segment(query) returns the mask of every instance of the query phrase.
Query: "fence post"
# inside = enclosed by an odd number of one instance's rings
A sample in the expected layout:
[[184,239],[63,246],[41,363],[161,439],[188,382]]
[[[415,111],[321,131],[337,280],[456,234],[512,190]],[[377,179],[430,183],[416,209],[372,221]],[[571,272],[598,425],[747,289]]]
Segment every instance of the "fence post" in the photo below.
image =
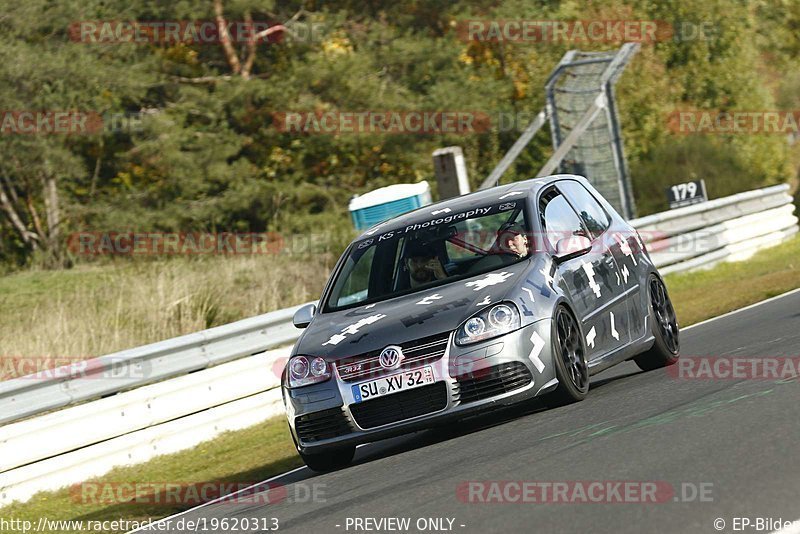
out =
[[433,152],[433,159],[435,175],[437,180],[438,187],[439,201],[469,193],[470,191],[465,161],[461,147],[457,146],[452,146],[438,149]]

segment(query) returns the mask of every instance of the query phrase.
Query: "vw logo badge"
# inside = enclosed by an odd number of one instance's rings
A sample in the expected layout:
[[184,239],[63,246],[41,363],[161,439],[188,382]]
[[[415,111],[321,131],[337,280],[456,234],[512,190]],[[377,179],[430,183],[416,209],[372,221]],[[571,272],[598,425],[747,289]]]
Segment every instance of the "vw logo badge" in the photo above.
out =
[[397,346],[388,346],[380,353],[379,360],[382,367],[386,369],[398,369],[404,358],[401,347]]

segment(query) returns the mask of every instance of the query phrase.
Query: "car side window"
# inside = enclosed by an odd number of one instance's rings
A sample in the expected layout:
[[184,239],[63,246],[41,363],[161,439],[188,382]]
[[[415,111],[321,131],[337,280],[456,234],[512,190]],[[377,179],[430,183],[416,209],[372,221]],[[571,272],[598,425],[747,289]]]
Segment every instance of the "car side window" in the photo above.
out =
[[543,226],[546,237],[551,246],[555,249],[559,240],[578,235],[588,237],[580,218],[572,208],[565,198],[558,190],[554,188],[542,195],[540,199],[540,212]]
[[578,212],[586,227],[591,234],[592,240],[598,237],[610,226],[610,218],[603,208],[587,189],[581,183],[574,181],[564,181],[558,183],[558,188],[568,197],[572,204]]
[[339,278],[339,283],[343,286],[335,288],[338,298],[335,304],[337,306],[344,306],[356,302],[362,301],[368,298],[371,269],[376,247],[370,247],[355,260],[352,255],[348,260],[344,268],[346,275]]

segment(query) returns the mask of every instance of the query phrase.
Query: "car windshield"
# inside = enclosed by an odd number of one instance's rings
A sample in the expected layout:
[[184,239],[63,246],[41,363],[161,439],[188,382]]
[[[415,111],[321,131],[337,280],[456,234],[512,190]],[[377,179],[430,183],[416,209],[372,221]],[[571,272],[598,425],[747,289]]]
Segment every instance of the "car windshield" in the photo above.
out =
[[437,286],[499,268],[521,260],[530,254],[527,244],[529,232],[523,201],[515,201],[477,207],[461,212],[454,212],[447,208],[433,209],[429,218],[397,228],[378,227],[372,236],[365,236],[351,246],[347,257],[338,271],[327,297],[324,311],[332,311],[358,305],[371,303]]

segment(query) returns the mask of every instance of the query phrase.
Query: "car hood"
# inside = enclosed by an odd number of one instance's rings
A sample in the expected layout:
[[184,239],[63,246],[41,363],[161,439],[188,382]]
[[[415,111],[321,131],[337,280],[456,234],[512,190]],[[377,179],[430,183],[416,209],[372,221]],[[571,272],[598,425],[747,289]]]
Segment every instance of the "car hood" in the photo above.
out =
[[454,330],[465,320],[486,306],[506,299],[529,268],[531,260],[526,260],[491,272],[373,304],[335,312],[317,314],[294,347],[293,354],[300,354],[323,357],[330,362],[381,349],[389,345],[402,343]]

